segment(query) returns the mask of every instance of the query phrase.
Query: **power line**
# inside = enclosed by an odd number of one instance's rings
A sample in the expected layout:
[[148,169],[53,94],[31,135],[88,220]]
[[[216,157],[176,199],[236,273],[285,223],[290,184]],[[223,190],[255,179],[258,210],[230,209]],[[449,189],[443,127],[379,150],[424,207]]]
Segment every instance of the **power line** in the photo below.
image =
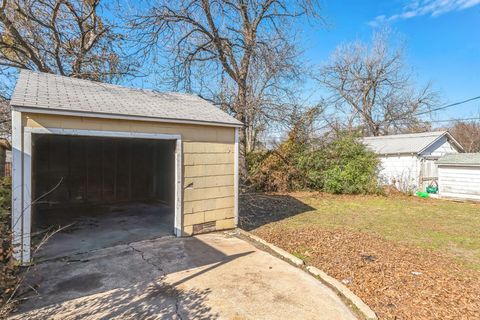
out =
[[473,117],[471,118],[462,118],[441,120],[437,120],[425,121],[427,122],[434,123],[439,122],[443,122],[460,121],[467,121],[480,120],[480,117]]
[[417,116],[445,109],[462,104],[479,99],[480,99],[480,96],[478,96],[465,100],[461,101],[450,104],[440,107],[430,110],[422,112],[417,113],[416,116]]

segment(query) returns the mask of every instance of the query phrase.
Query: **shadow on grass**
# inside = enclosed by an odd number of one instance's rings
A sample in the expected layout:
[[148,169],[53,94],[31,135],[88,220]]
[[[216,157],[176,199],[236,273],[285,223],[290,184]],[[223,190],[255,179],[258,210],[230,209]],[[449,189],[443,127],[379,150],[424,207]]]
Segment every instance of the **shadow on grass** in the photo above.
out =
[[309,211],[315,210],[316,209],[289,195],[256,193],[248,193],[240,196],[240,226],[247,231],[252,230],[269,223],[278,221]]

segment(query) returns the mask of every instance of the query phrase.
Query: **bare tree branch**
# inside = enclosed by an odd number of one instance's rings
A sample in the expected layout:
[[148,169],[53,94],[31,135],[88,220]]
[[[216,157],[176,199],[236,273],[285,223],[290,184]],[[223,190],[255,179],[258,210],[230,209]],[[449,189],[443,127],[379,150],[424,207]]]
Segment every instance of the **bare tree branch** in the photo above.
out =
[[100,0],[85,1],[79,0],[5,0],[0,8],[0,66],[24,68],[99,81],[114,82],[120,77],[134,73],[138,66],[123,50],[123,36],[113,31],[113,25],[100,17],[98,11]]
[[476,121],[468,122],[458,121],[450,128],[450,132],[454,137],[464,148],[466,152],[470,152],[472,153],[476,152],[480,152],[480,121]]
[[[141,39],[140,48],[147,54],[156,53],[157,48],[164,53],[168,62],[162,70],[162,75],[173,88],[194,92],[215,101],[245,125],[240,135],[241,156],[240,170],[243,178],[246,174],[244,155],[255,145],[256,129],[266,124],[267,116],[274,116],[268,110],[273,104],[273,99],[267,98],[268,94],[284,86],[286,78],[292,79],[294,73],[292,65],[298,53],[293,44],[293,19],[303,16],[316,16],[317,4],[315,0],[301,0],[293,3],[285,0],[266,0],[256,1],[234,0],[183,0],[177,1],[157,0],[149,7],[148,12],[142,11],[129,18],[128,24],[136,33],[136,38]],[[286,58],[285,63],[281,64],[280,58]],[[288,109],[283,109],[284,113],[288,113]]]
[[319,82],[331,92],[330,103],[338,110],[347,114],[348,124],[357,128],[361,128],[366,135],[380,135],[415,130],[422,126],[422,121],[415,116],[420,111],[425,112],[438,103],[437,96],[429,84],[418,90],[412,80],[412,75],[405,67],[402,49],[393,50],[389,48],[388,30],[375,34],[371,47],[359,42],[351,43],[338,47],[329,63],[323,67],[318,78]]

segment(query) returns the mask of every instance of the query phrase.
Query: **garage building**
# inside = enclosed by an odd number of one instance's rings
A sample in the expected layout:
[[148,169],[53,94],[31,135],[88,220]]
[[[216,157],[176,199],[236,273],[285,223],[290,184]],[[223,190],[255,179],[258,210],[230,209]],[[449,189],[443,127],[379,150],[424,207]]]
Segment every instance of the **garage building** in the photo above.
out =
[[111,214],[116,211],[135,212],[138,223],[159,225],[158,233],[166,232],[181,236],[236,227],[238,219],[238,131],[242,124],[210,103],[196,96],[176,93],[161,93],[23,70],[20,74],[11,102],[12,108],[13,200],[12,223],[15,258],[27,264],[31,258],[31,235],[42,231],[53,225],[66,225],[80,216]]
[[444,156],[438,160],[439,195],[440,197],[445,198],[469,200],[480,201],[480,153],[465,153],[461,154],[449,154]]

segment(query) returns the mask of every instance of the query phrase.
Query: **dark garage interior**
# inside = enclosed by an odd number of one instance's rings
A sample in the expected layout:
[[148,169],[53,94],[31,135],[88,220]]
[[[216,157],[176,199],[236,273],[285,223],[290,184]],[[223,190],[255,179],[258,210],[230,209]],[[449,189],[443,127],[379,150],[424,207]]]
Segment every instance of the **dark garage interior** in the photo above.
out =
[[[61,232],[70,235],[71,241],[81,241],[82,236],[88,238],[88,233],[108,231],[109,236],[105,236],[106,245],[159,236],[173,233],[174,221],[175,141],[128,138],[94,137],[63,135],[42,134],[32,136],[32,198],[35,202],[32,207],[32,232],[38,235],[57,227],[67,227]],[[68,241],[62,245],[67,251]],[[101,247],[102,243],[92,245]]]

